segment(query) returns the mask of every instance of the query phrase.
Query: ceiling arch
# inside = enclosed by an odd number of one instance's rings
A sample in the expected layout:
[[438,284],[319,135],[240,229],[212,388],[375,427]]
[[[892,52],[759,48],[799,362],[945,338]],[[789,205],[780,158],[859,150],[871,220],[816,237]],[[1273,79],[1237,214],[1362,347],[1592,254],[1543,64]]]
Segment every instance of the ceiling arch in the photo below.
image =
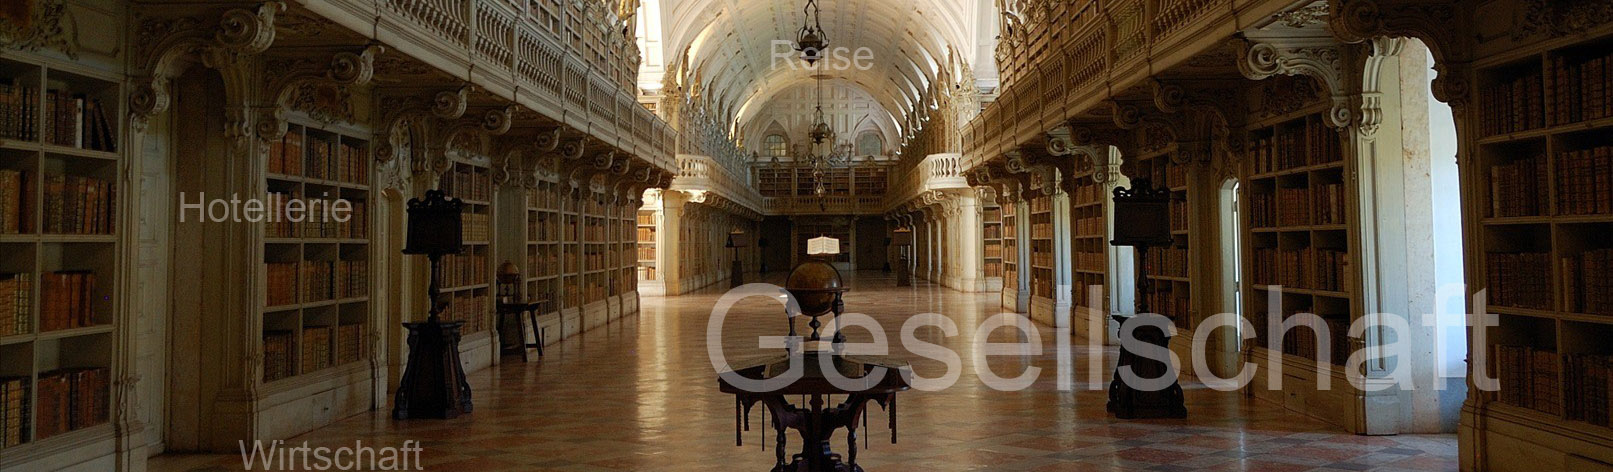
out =
[[[731,119],[736,130],[776,93],[810,79],[814,72],[805,70],[793,50],[787,59],[777,59],[774,52],[784,52],[774,41],[792,41],[804,18],[804,0],[648,0],[660,14],[666,73],[683,72],[686,81],[699,76],[699,85],[714,113]],[[872,67],[825,71],[827,76],[859,86],[883,106],[893,123],[910,123],[909,115],[921,108],[924,96],[940,72],[950,61],[993,66],[990,57],[976,58],[980,34],[990,34],[996,18],[980,18],[983,12],[995,12],[994,0],[819,0],[821,22],[834,48],[844,48],[849,53],[865,47],[873,56]]]

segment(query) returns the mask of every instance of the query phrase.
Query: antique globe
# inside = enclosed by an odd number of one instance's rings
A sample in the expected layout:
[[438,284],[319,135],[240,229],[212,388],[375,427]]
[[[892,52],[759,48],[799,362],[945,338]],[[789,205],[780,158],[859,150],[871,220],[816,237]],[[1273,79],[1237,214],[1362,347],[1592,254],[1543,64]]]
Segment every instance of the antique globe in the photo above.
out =
[[785,287],[797,301],[804,315],[815,318],[832,312],[838,295],[845,291],[839,272],[830,264],[820,258],[812,258],[794,268],[786,281]]

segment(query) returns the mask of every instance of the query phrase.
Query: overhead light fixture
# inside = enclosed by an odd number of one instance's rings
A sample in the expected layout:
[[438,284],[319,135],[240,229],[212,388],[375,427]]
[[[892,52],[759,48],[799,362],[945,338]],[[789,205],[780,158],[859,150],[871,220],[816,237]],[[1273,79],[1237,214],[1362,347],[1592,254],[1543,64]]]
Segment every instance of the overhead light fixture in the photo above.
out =
[[808,0],[803,8],[803,25],[798,32],[795,49],[801,53],[801,58],[810,65],[814,65],[818,60],[822,59],[829,45],[829,40],[821,25],[820,16],[820,10],[816,0]]

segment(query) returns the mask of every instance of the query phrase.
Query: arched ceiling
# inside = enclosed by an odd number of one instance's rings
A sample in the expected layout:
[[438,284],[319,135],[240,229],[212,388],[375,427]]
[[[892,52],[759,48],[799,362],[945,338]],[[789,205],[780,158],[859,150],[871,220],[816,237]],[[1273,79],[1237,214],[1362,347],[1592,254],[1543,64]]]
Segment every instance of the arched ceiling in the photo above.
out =
[[[955,68],[967,64],[976,70],[977,78],[995,81],[995,65],[987,49],[978,46],[997,35],[993,0],[820,0],[821,21],[833,48],[845,48],[847,57],[862,47],[873,54],[867,71],[856,67],[822,71],[829,79],[860,86],[888,112],[895,123],[907,123],[905,117],[918,106],[919,98],[951,60]],[[645,0],[645,13],[660,12],[660,38],[667,74],[682,70],[701,81],[700,88],[717,108],[711,111],[733,118],[740,127],[780,91],[813,80],[814,71],[806,70],[794,51],[790,51],[790,59],[775,61],[774,40],[793,41],[803,22],[805,0]]]

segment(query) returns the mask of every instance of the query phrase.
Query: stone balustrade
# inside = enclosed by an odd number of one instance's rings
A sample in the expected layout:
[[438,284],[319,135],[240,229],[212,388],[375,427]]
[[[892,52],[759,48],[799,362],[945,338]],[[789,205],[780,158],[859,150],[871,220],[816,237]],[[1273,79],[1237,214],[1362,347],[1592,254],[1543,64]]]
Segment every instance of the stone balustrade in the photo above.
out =
[[665,171],[676,172],[677,131],[638,102],[636,81],[640,60],[631,21],[615,10],[614,2],[584,0],[292,0],[321,17],[460,78],[488,92],[510,100],[589,135],[593,139],[631,153]]

